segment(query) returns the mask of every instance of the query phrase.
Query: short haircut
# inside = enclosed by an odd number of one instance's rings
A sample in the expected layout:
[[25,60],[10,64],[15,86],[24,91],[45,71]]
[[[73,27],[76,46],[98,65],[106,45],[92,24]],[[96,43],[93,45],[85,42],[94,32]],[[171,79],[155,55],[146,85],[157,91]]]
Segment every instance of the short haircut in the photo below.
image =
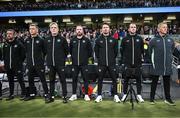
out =
[[160,22],[158,25],[158,29],[163,25],[165,24],[166,25],[168,24],[165,22]]
[[104,22],[102,25],[103,28],[103,25],[108,25],[110,27],[109,23]]
[[9,29],[6,31],[10,31],[14,33],[15,33],[15,30],[13,29]]
[[130,27],[130,25],[133,24],[137,26],[136,23],[132,22],[129,24],[129,29]]
[[35,26],[38,30],[39,28],[37,23],[36,23],[32,23],[28,26],[30,27],[31,26]]
[[56,22],[51,22],[49,25],[50,28],[52,25],[56,25],[58,28],[58,23]]
[[76,28],[78,27],[82,27],[82,29],[84,29],[82,25],[77,25]]

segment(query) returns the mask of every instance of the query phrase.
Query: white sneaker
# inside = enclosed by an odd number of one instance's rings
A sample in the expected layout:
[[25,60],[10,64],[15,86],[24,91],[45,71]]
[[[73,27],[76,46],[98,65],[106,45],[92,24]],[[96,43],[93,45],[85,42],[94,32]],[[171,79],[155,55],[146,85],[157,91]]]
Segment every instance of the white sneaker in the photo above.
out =
[[101,102],[102,100],[102,96],[100,95],[99,94],[95,101],[97,103]]
[[144,101],[141,95],[137,95],[137,100],[141,103],[145,102]]
[[88,95],[85,95],[84,98],[85,101],[90,101],[90,99]]
[[121,102],[118,95],[114,95],[114,101],[118,103],[120,103]]
[[77,100],[77,96],[78,95],[74,94],[68,99],[71,101]]
[[127,93],[126,95],[125,93],[121,99],[122,102],[124,102],[126,97],[127,97]]

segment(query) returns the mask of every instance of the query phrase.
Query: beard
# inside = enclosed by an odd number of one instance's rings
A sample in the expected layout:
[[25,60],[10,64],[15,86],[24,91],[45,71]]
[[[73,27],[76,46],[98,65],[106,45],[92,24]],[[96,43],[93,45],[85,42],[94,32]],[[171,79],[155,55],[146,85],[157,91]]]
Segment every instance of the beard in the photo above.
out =
[[13,38],[8,38],[6,39],[8,42],[12,42],[13,40]]
[[77,36],[82,36],[83,34],[79,32],[78,31]]

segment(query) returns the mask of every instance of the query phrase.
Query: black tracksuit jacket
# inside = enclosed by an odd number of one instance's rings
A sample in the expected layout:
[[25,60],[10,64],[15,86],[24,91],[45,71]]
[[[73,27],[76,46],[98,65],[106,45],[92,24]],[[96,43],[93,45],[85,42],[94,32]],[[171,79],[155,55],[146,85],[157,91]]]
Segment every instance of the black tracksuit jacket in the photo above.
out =
[[116,63],[116,61],[115,57],[116,59],[118,52],[118,41],[112,37],[110,36],[106,37],[102,35],[95,41],[95,49],[94,47],[95,54],[98,60],[98,65],[105,66],[114,66]]
[[142,60],[144,53],[144,47],[143,47],[144,45],[142,37],[141,37],[138,35],[137,34],[133,35],[128,34],[124,39],[123,37],[120,48],[121,56],[122,63],[126,65],[126,66],[133,67],[131,66],[136,67],[137,67],[141,66],[142,62]]
[[26,54],[27,58],[27,65],[28,67],[37,66],[44,66],[45,49],[44,44],[44,39],[42,38],[38,35],[39,36],[33,37],[28,37],[25,41]]
[[70,53],[72,57],[72,64],[75,65],[87,65],[88,63],[88,58],[93,57],[93,53],[92,55],[93,52],[91,43],[89,39],[83,36],[82,39],[77,39],[79,38],[75,37],[70,41]]
[[54,37],[52,36],[50,36],[45,39],[45,48],[47,56],[46,59],[48,67],[49,66],[63,66],[65,65],[65,61],[67,57],[69,50],[67,40],[63,37],[59,35],[58,35]]
[[8,70],[10,69],[17,70],[22,68],[22,65],[25,58],[25,49],[24,45],[19,41],[20,40],[14,39],[13,42],[5,42],[3,48],[3,58],[5,65],[5,69]]

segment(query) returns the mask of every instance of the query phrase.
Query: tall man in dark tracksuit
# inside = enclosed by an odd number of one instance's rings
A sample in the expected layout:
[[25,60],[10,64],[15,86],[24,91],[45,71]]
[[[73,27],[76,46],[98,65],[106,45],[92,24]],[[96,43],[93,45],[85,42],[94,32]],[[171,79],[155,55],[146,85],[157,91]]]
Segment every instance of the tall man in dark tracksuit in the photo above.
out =
[[173,101],[171,100],[170,91],[170,76],[172,73],[172,55],[174,48],[174,42],[172,38],[168,35],[167,36],[167,31],[168,27],[166,23],[163,22],[158,24],[158,34],[151,40],[150,41],[149,45],[149,49],[151,57],[152,67],[153,65],[151,73],[152,77],[151,90],[150,96],[150,100],[151,104],[155,104],[154,100],[155,94],[156,89],[159,78],[159,76],[162,76],[163,78],[164,89],[165,95],[165,100],[164,102],[170,105],[175,105]]
[[[125,68],[124,81],[124,85],[123,90],[124,94],[121,100],[122,101],[124,101],[127,95],[128,83],[130,77],[134,76],[134,79],[136,79],[137,93],[137,100],[140,102],[144,102],[141,95],[141,66],[144,53],[144,43],[142,37],[136,34],[136,24],[132,23],[131,23],[128,30],[129,32],[126,37],[122,39],[120,50],[121,54],[121,58],[123,65],[124,63]],[[134,70],[134,73],[131,73],[129,69]]]
[[70,99],[68,100],[73,101],[77,99],[76,91],[77,87],[78,76],[80,70],[82,76],[84,81],[85,93],[84,99],[85,101],[89,101],[90,99],[88,95],[88,59],[93,57],[92,50],[92,48],[90,40],[84,36],[83,26],[77,26],[76,29],[76,37],[73,38],[70,42],[70,53],[72,57],[73,73],[73,82],[72,86],[73,90],[73,94],[70,98]]
[[3,47],[3,58],[5,66],[5,70],[6,70],[9,83],[10,93],[9,97],[5,100],[12,100],[14,97],[14,77],[17,76],[17,79],[20,85],[21,89],[21,98],[19,99],[23,100],[25,97],[25,85],[23,81],[23,72],[22,68],[23,66],[23,62],[25,58],[25,49],[22,43],[15,38],[15,31],[13,29],[9,29],[8,31],[7,29],[7,34],[6,41]]
[[45,47],[47,55],[46,59],[48,68],[49,70],[50,88],[50,98],[48,102],[53,102],[54,100],[54,93],[55,85],[56,73],[58,73],[60,81],[62,85],[63,97],[63,103],[67,103],[67,97],[66,99],[67,93],[67,87],[65,75],[65,70],[64,72],[65,66],[65,60],[67,56],[68,52],[68,44],[65,38],[60,35],[59,32],[59,28],[57,23],[55,22],[53,22],[49,24],[51,34],[50,36],[46,38],[45,43]]
[[117,94],[117,83],[116,66],[115,68],[116,62],[116,57],[118,53],[118,44],[117,40],[116,40],[110,36],[110,28],[108,24],[106,23],[105,22],[102,26],[102,33],[98,39],[96,40],[95,45],[95,49],[94,47],[96,58],[97,56],[98,64],[98,72],[99,76],[98,81],[98,95],[95,101],[96,102],[101,102],[102,100],[102,84],[104,76],[106,72],[107,71],[108,71],[112,79],[113,85],[114,101],[116,102],[120,102],[120,100]]
[[41,38],[38,34],[38,26],[35,24],[30,24],[29,29],[30,34],[31,36],[26,39],[25,44],[27,59],[28,77],[29,82],[30,96],[29,96],[24,100],[27,101],[35,98],[34,87],[35,87],[34,82],[34,78],[36,74],[40,79],[41,80],[44,91],[45,97],[45,101],[49,100],[48,99],[48,88],[45,77],[44,56],[45,57],[44,39]]

